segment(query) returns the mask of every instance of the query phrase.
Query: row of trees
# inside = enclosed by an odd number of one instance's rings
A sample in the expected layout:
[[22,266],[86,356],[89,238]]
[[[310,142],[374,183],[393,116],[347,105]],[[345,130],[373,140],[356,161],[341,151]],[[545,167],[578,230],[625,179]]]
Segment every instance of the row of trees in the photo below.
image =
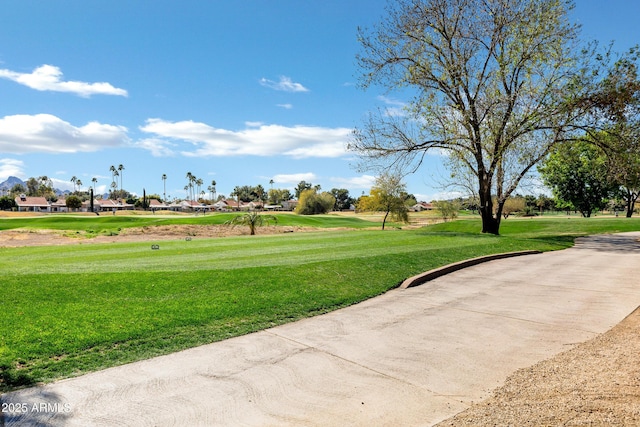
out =
[[293,194],[289,189],[272,188],[267,191],[261,185],[253,186],[236,186],[230,196],[244,203],[253,202],[266,203],[272,205],[278,205],[290,200],[298,199],[297,211],[307,214],[314,214],[325,213],[334,210],[348,210],[355,202],[355,198],[351,197],[347,189],[334,188],[327,192],[321,192],[321,185],[314,185],[303,180],[296,187]]
[[[289,189],[272,188],[268,191],[261,185],[254,186],[244,185],[235,187],[230,196],[240,202],[256,202],[276,205],[295,198],[300,199],[303,193],[311,191],[328,200],[328,196],[324,196],[325,192],[320,194],[321,186],[302,181],[296,187],[293,194]],[[10,190],[11,199],[21,193],[34,197],[44,197],[50,201],[56,201],[57,197],[51,180],[46,175],[36,178],[29,178],[26,182],[26,188],[19,184]],[[198,200],[202,202],[212,202],[225,198],[224,194],[217,197],[215,180],[207,187],[209,198],[202,188],[204,184],[203,180],[188,172],[186,176],[188,182],[184,188],[187,193],[187,200]],[[131,204],[136,204],[137,198],[122,188],[122,182],[124,167],[121,163],[118,167],[111,166],[112,181],[108,197],[112,199],[121,199]],[[333,203],[323,211],[350,209],[355,202],[347,189],[332,188],[327,194],[334,199]],[[77,196],[83,201],[90,197],[90,192],[81,190],[83,184],[81,180],[74,176],[70,179],[74,186],[73,195]],[[163,174],[161,178],[163,182],[164,193],[162,198],[156,194],[148,197],[166,201],[166,185],[167,175]],[[94,192],[97,178],[93,178]],[[308,192],[306,199],[310,200]],[[273,179],[269,182],[273,186]]]

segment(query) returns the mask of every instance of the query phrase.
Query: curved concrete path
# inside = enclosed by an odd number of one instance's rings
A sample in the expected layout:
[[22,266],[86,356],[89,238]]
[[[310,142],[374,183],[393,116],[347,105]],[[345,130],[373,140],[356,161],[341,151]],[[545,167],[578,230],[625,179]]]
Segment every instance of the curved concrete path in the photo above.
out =
[[5,425],[88,426],[167,426],[362,425],[431,425],[463,410],[472,402],[481,400],[515,370],[538,362],[608,330],[640,305],[640,232],[578,239],[576,247],[563,251],[492,261],[449,274],[418,287],[392,291],[371,300],[329,314],[169,355],[5,395],[2,403],[26,403],[26,414],[5,414]]

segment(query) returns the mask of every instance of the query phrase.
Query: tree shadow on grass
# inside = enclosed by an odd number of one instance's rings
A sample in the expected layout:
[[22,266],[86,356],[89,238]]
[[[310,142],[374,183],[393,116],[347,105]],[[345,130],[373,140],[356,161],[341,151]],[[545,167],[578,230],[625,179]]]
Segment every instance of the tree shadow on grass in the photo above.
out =
[[35,385],[35,381],[29,373],[19,370],[7,363],[0,363],[0,392],[4,392]]

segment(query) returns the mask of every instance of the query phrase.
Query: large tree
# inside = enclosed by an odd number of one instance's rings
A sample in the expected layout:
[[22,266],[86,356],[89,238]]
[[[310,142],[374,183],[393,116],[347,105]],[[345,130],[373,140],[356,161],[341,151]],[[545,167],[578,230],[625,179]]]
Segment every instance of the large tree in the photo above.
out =
[[279,204],[285,201],[291,200],[293,197],[291,193],[288,189],[277,189],[271,188],[268,192],[268,203],[275,205]]
[[336,201],[334,209],[338,211],[350,209],[353,203],[354,205],[355,199],[350,196],[348,190],[344,189],[332,188],[330,194],[334,197]]
[[390,5],[386,19],[373,29],[359,30],[363,51],[358,57],[364,88],[378,84],[390,90],[409,89],[416,95],[406,106],[404,116],[384,111],[373,112],[360,128],[356,129],[349,147],[360,154],[362,168],[408,167],[416,170],[429,150],[443,151],[476,177],[483,232],[498,234],[504,203],[526,174],[559,142],[573,137],[572,132],[585,124],[591,104],[583,101],[588,79],[595,78],[585,65],[592,51],[578,49],[578,28],[567,20],[573,5],[571,0],[399,0]]
[[382,230],[384,230],[386,222],[390,214],[394,220],[401,222],[408,222],[408,209],[405,202],[409,196],[406,191],[406,186],[402,180],[401,175],[385,173],[376,178],[375,184],[370,191],[370,195],[365,197],[361,197],[358,204],[358,210],[365,211],[384,212],[382,226]]
[[603,132],[592,136],[596,142],[605,147],[608,163],[609,179],[620,186],[620,193],[626,205],[626,217],[631,217],[640,193],[640,79],[638,79],[638,68],[635,59],[638,52],[638,48],[632,48],[629,54],[616,61],[610,72],[602,82],[603,90],[596,94],[597,102],[605,106],[603,112],[610,118],[612,125]]
[[72,210],[76,210],[81,208],[82,206],[82,202],[81,198],[75,195],[71,195],[66,198],[66,207]]
[[607,163],[607,169],[609,181],[619,187],[618,192],[618,196],[624,200],[626,211],[626,216],[631,217],[635,208],[635,204],[640,196],[640,129],[635,126],[624,126],[623,130],[618,129],[611,132],[606,132],[600,139],[606,141],[605,148]]
[[303,191],[311,189],[314,186],[310,183],[305,182],[307,181],[301,180],[303,181],[300,181],[295,189],[295,196],[296,198],[300,198],[301,194]]
[[607,161],[603,151],[594,144],[584,141],[577,141],[572,143],[566,143],[558,146],[539,168],[546,185],[552,188],[554,195],[560,203],[569,203],[585,217],[590,217],[593,212],[602,209],[606,206],[607,199],[615,195],[617,184],[612,184],[608,177]]

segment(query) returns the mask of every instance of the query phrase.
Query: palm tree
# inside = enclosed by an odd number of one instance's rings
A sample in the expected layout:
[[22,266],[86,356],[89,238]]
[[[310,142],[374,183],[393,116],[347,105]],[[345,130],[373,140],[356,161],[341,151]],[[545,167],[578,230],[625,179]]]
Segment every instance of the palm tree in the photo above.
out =
[[264,204],[267,198],[265,189],[259,184],[254,190],[258,198],[262,205],[263,208],[264,206]]
[[188,188],[190,189],[188,198],[190,199],[194,198],[191,195],[191,190],[193,187],[193,181],[195,180],[195,176],[190,172],[187,172],[186,177],[188,180]]
[[162,176],[163,183],[163,187],[164,191],[163,192],[164,203],[166,203],[166,182],[167,176],[168,175],[164,174]]
[[79,190],[81,190],[81,187],[83,183],[81,183],[83,182],[79,179],[76,180],[76,185],[77,185]]
[[122,186],[123,172],[121,172],[125,169],[123,165],[121,163],[118,167],[118,171],[120,172],[120,188],[121,198],[123,194],[123,184]]
[[70,181],[73,183],[74,187],[74,194],[77,190],[76,191],[77,180],[78,180],[76,176],[75,175],[73,176],[72,177]]
[[97,178],[95,177],[92,178],[94,193],[96,190]]
[[38,190],[39,195],[46,196],[48,197],[52,191],[53,184],[52,183],[50,179],[46,176],[41,176],[37,178],[39,179],[40,183]]
[[237,209],[240,210],[240,192],[241,194],[240,187],[238,186],[236,186],[231,194],[232,198],[235,195],[237,198]]
[[197,193],[200,194],[205,193],[201,191],[201,187],[203,184],[203,180],[201,178],[197,178],[195,182],[197,186]]
[[116,199],[116,200],[121,197],[121,196],[118,191],[117,178],[119,174],[117,170],[112,171],[112,184],[114,199]]
[[114,185],[115,179],[115,175],[116,177],[118,173],[114,165],[111,165],[109,169],[112,175],[112,183],[110,187],[112,188],[111,193],[112,196],[114,200],[117,199],[116,192],[117,185],[118,184]]
[[117,189],[117,185],[115,181],[112,181],[112,184],[110,186],[112,190],[111,191],[112,196],[115,201],[117,199],[116,195]]
[[277,218],[272,215],[261,215],[254,211],[250,212],[236,216],[230,220],[224,223],[233,227],[238,225],[249,226],[250,231],[250,235],[255,235],[255,231],[257,227],[261,226],[266,225],[271,221],[277,223]]

